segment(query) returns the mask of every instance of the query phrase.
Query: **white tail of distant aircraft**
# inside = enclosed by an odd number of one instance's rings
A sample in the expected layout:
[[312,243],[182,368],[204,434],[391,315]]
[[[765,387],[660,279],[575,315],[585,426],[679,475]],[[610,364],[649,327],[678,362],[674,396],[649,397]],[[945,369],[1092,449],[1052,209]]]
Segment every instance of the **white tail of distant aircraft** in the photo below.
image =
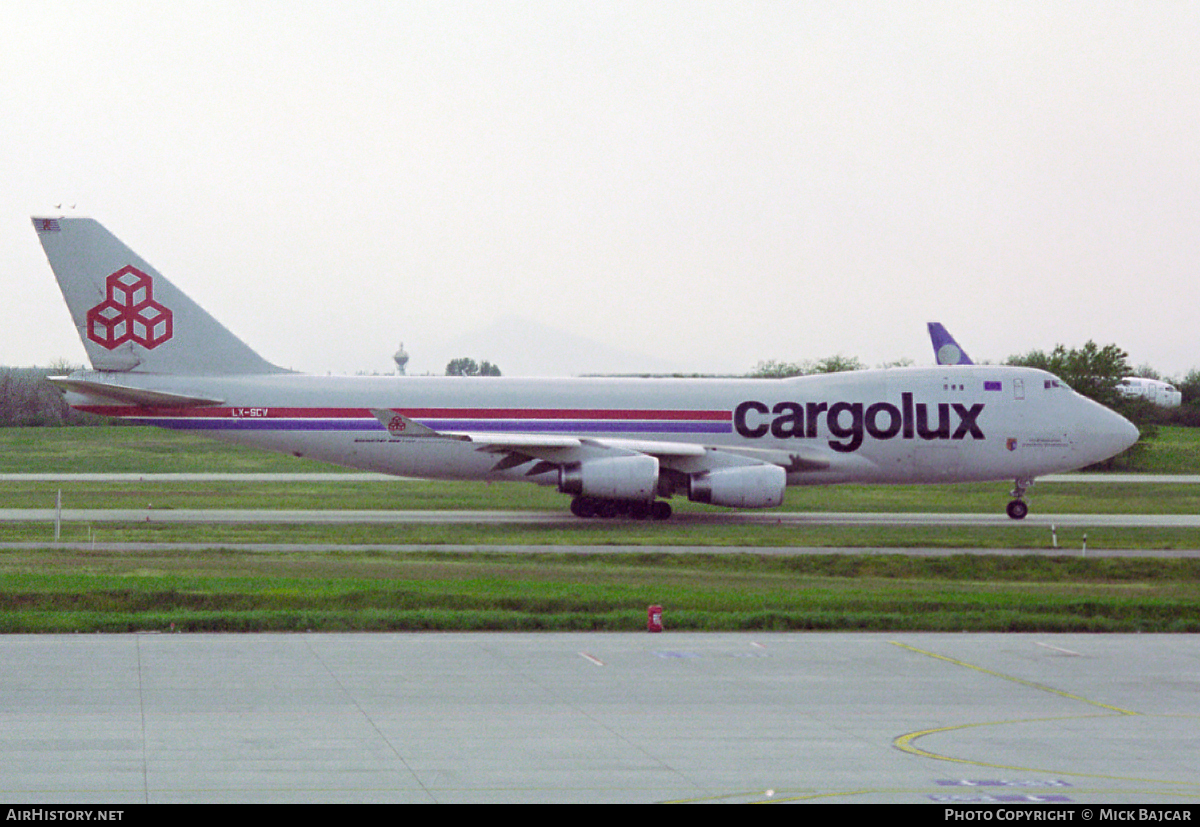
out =
[[578,516],[668,517],[672,510],[664,498],[681,495],[698,502],[744,509],[780,506],[786,486],[844,483],[928,483],[1016,480],[1009,516],[1025,517],[1024,489],[1039,475],[1075,469],[1112,456],[1136,442],[1138,430],[1121,416],[1071,391],[1051,375],[1034,369],[988,366],[861,371],[786,379],[551,379],[428,377],[324,377],[287,372],[264,360],[94,220],[74,217],[39,217],[32,220],[94,368],[52,379],[78,409],[373,471],[431,478],[526,481],[553,486],[573,497],[571,509]]

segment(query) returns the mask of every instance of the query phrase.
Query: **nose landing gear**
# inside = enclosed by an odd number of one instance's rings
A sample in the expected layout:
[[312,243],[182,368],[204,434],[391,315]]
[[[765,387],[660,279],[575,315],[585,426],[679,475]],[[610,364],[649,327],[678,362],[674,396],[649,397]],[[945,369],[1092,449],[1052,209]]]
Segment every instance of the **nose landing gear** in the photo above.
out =
[[1018,520],[1024,519],[1028,513],[1028,507],[1023,498],[1028,487],[1032,485],[1035,480],[1018,478],[1014,483],[1015,487],[1010,494],[1015,498],[1006,505],[1006,513],[1011,519]]

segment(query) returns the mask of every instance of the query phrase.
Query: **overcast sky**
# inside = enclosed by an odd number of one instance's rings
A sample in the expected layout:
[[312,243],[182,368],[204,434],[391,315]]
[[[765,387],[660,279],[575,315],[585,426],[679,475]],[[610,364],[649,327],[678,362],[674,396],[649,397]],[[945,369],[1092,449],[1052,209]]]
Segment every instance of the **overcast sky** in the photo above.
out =
[[1180,2],[600,2],[113,2],[42,2],[10,5],[0,27],[3,280],[6,308],[0,363],[19,366],[85,358],[28,218],[62,202],[96,218],[270,360],[314,373],[386,370],[401,339],[411,356],[410,373],[444,369],[430,360],[442,344],[511,317],[562,330],[684,370],[740,373],[767,359],[797,361],[844,353],[872,365],[903,358],[932,363],[925,322],[941,320],[977,361],[1093,340],[1125,347],[1132,361],[1178,376],[1200,365],[1200,4]]

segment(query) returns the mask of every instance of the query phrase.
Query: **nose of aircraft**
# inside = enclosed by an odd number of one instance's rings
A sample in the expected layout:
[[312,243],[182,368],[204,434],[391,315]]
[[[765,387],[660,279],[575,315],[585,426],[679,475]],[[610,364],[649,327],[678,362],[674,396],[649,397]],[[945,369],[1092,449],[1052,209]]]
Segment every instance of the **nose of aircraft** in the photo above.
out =
[[1122,415],[1093,402],[1090,420],[1082,431],[1081,443],[1089,463],[1100,462],[1122,452],[1137,442],[1140,435],[1136,426]]
[[1134,424],[1124,417],[1114,412],[1113,415],[1118,421],[1116,426],[1116,433],[1115,437],[1119,445],[1117,452],[1123,451],[1135,444],[1140,437],[1140,433],[1138,429]]

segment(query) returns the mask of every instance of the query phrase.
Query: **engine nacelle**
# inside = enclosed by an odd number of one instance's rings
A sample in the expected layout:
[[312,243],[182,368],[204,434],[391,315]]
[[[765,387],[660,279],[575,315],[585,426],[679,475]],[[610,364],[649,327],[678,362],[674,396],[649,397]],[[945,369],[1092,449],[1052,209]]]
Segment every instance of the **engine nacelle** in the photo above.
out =
[[782,504],[786,482],[786,472],[782,467],[774,465],[755,465],[722,469],[700,473],[689,477],[688,499],[697,502],[730,507],[751,508],[775,507]]
[[586,460],[580,463],[569,463],[559,469],[559,490],[564,493],[606,499],[649,501],[654,499],[658,487],[659,464],[657,458],[646,455],[636,455]]

